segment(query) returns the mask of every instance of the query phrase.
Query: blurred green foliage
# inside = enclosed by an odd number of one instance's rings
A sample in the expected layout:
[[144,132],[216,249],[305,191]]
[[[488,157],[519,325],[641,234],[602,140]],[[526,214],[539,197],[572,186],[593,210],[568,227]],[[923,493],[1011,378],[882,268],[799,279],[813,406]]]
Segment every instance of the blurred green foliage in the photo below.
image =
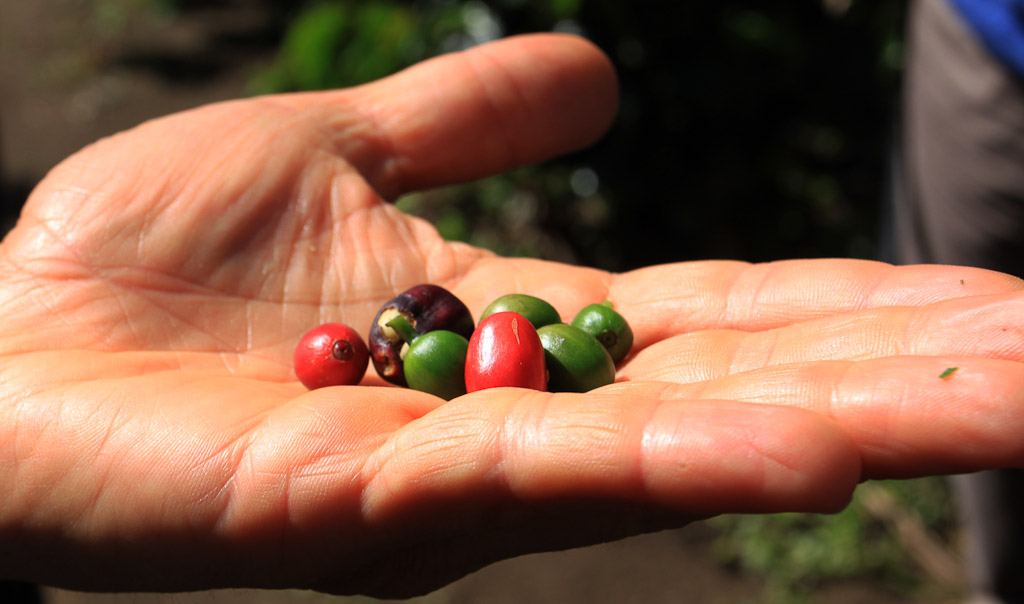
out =
[[435,5],[428,10],[417,10],[412,6],[389,2],[323,2],[310,5],[296,14],[287,29],[279,47],[277,59],[269,69],[255,78],[251,87],[255,93],[322,89],[354,85],[384,77],[437,52],[440,42],[459,30],[459,12],[456,6]]
[[[721,516],[708,521],[722,532],[714,548],[721,561],[743,571],[764,577],[766,582],[762,601],[766,604],[813,604],[817,588],[831,581],[847,579],[868,579],[900,596],[913,597],[932,587],[928,575],[915,564],[891,527],[880,519],[869,514],[861,504],[858,490],[851,505],[835,515],[792,514]],[[951,550],[955,536],[954,514],[948,484],[943,478],[927,478],[905,481],[888,481],[874,485],[887,489],[906,512]]]

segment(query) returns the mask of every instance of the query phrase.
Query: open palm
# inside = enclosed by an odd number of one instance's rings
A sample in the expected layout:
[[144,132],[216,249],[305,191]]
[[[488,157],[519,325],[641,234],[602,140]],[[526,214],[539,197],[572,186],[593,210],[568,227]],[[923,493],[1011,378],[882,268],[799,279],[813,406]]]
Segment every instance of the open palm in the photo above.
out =
[[[309,587],[330,591],[404,595],[426,591],[500,557],[620,537],[726,511],[836,510],[845,504],[858,480],[1016,465],[1024,463],[1022,382],[1024,285],[997,273],[950,267],[895,267],[855,261],[804,261],[755,266],[730,261],[666,265],[619,275],[540,261],[498,258],[479,249],[443,241],[429,224],[402,214],[386,201],[406,191],[474,178],[589,144],[607,128],[615,110],[615,78],[606,60],[589,44],[567,36],[523,37],[440,58],[371,85],[342,91],[275,96],[215,105],[155,121],[89,147],[57,167],[33,193],[17,226],[0,246],[0,378],[5,402],[0,412],[0,564],[12,577],[86,589],[190,589],[222,586]],[[444,401],[367,377],[360,386],[305,391],[290,369],[291,352],[300,334],[323,321],[341,321],[365,332],[378,306],[398,292],[425,281],[449,287],[477,314],[491,299],[514,290],[549,299],[566,317],[587,303],[611,298],[634,326],[638,342],[615,384],[582,396],[501,389]]]

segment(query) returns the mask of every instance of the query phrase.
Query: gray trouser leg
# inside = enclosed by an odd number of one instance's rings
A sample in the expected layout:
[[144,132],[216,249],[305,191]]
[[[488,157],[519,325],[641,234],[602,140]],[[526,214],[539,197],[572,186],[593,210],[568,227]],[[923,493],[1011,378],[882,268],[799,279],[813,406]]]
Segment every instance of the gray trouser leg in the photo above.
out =
[[[912,4],[909,24],[900,153],[886,244],[891,261],[902,264],[933,263],[976,266],[1024,276],[1024,83],[994,61],[945,0],[918,0]],[[1005,470],[955,477],[953,481],[966,532],[969,574],[976,599],[997,602],[1024,602],[1024,471]]]

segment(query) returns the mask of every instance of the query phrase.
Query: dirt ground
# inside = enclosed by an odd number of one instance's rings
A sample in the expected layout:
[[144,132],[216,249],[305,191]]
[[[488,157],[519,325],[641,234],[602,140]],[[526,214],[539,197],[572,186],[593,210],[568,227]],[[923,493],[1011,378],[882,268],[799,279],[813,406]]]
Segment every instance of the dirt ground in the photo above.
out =
[[[267,37],[273,27],[257,2],[220,2],[179,19],[155,16],[133,0],[0,0],[0,181],[0,200],[4,205],[0,230],[12,220],[26,194],[54,164],[92,141],[145,120],[212,101],[242,96],[251,73],[271,60]],[[715,533],[700,523],[686,528],[568,552],[526,556],[491,566],[431,595],[413,601],[425,604],[500,603],[645,603],[692,602],[717,604],[760,601],[761,581],[717,564],[708,550]],[[268,592],[245,590],[165,595],[143,594],[85,594],[45,589],[43,601],[58,604],[226,602],[275,603],[372,602],[365,598],[331,598],[302,591]],[[818,594],[817,601],[824,604],[879,604],[908,602],[867,583],[834,584]]]

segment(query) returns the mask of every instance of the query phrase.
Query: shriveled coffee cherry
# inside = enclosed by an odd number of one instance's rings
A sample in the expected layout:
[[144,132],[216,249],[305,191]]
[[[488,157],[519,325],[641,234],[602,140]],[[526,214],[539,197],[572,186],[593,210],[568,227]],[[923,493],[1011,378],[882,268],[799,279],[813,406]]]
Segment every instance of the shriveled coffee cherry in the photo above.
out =
[[631,328],[625,318],[613,308],[611,302],[607,301],[601,304],[591,304],[580,310],[574,318],[571,325],[594,336],[608,351],[615,363],[622,361],[628,354],[633,344],[634,336]]
[[488,305],[480,316],[480,322],[493,313],[508,311],[516,312],[523,316],[537,329],[546,325],[561,322],[561,317],[555,308],[549,303],[544,300],[531,295],[514,293],[501,296]]
[[372,361],[377,373],[387,381],[400,386],[407,386],[404,374],[404,363],[400,353],[406,341],[387,324],[397,316],[403,316],[418,334],[436,330],[448,330],[467,338],[471,337],[474,327],[473,318],[465,304],[445,288],[431,284],[422,284],[413,287],[385,303],[379,310],[370,327],[368,342]]
[[300,340],[294,351],[293,360],[294,369],[300,381],[309,389],[314,389],[329,386],[358,384],[362,379],[368,366],[369,358],[368,348],[358,332],[347,326],[337,323],[326,323],[307,332]]
[[544,353],[537,331],[525,317],[514,312],[507,311],[493,314],[481,321],[470,339],[467,355],[465,375],[468,392],[503,386],[529,388],[542,391],[547,390],[547,380]]

